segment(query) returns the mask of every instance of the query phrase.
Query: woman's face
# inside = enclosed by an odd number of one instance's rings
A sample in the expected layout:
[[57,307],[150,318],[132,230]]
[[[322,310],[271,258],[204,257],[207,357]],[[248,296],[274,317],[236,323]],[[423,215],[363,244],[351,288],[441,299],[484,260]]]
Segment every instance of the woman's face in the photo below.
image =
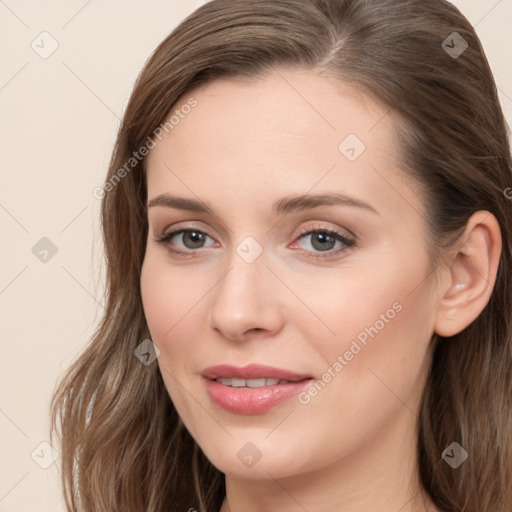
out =
[[[306,70],[283,70],[246,84],[221,79],[185,95],[174,109],[173,128],[158,141],[148,158],[148,241],[141,279],[144,309],[153,342],[160,350],[158,362],[167,390],[186,427],[213,464],[223,472],[243,478],[287,477],[342,464],[353,464],[363,452],[387,462],[414,453],[416,414],[430,361],[429,347],[436,311],[436,288],[428,257],[422,201],[415,186],[398,167],[392,120],[386,109],[338,83]],[[178,231],[172,238],[158,242],[172,230]]]

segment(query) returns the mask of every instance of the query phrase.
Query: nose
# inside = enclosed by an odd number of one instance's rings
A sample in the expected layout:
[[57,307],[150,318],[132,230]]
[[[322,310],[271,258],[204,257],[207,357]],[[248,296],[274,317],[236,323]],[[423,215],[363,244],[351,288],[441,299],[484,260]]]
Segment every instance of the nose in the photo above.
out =
[[263,254],[257,259],[251,263],[246,262],[234,252],[230,262],[229,270],[212,291],[209,319],[210,326],[225,338],[234,341],[244,341],[256,333],[260,336],[271,336],[276,334],[282,329],[284,322],[283,305],[281,301],[284,297],[283,285],[268,268]]

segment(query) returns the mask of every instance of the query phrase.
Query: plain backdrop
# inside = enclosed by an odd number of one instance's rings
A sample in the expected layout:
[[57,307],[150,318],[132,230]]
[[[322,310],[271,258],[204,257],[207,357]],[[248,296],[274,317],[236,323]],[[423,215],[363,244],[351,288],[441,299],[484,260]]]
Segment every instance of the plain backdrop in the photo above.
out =
[[[110,0],[76,0],[58,1],[0,0],[0,25],[1,53],[0,76],[1,162],[0,222],[2,233],[0,300],[3,338],[0,347],[0,512],[63,512],[59,476],[59,453],[48,445],[48,408],[56,381],[87,343],[102,314],[103,271],[101,267],[102,250],[99,226],[99,202],[92,193],[104,180],[116,132],[136,76],[153,50],[183,18],[202,4],[201,0],[154,0],[149,2]],[[476,28],[493,69],[508,122],[512,126],[512,0],[459,0],[454,2]]]

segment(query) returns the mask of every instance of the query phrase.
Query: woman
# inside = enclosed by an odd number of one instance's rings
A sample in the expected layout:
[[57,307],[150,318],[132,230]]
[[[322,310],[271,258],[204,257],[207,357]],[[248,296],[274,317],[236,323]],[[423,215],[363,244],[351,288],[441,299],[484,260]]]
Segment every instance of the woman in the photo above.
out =
[[296,511],[502,512],[512,510],[512,368],[511,203],[512,166],[507,130],[490,69],[474,29],[455,7],[442,0],[280,0],[262,3],[245,0],[213,0],[195,11],[161,43],[140,74],[122,122],[102,195],[102,219],[107,262],[108,301],[105,315],[90,345],[63,378],[52,402],[52,428],[62,436],[62,476],[68,511]]

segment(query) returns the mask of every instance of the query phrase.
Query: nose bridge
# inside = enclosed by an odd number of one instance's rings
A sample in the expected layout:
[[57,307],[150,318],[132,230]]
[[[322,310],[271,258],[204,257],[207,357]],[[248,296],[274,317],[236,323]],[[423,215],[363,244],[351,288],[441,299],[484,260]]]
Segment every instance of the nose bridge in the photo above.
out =
[[234,247],[229,257],[227,272],[218,284],[214,293],[211,306],[210,321],[211,326],[222,332],[225,336],[234,339],[241,338],[247,330],[256,329],[275,331],[282,321],[278,285],[272,274],[267,267],[267,261],[262,246],[252,237],[247,237]]
[[245,237],[236,245],[231,249],[227,259],[227,264],[229,272],[220,284],[222,289],[221,294],[228,300],[233,300],[242,299],[249,295],[250,290],[252,298],[257,298],[260,293],[266,284],[265,273],[269,272],[266,266],[267,262],[267,258],[262,245],[252,236],[250,235]]

